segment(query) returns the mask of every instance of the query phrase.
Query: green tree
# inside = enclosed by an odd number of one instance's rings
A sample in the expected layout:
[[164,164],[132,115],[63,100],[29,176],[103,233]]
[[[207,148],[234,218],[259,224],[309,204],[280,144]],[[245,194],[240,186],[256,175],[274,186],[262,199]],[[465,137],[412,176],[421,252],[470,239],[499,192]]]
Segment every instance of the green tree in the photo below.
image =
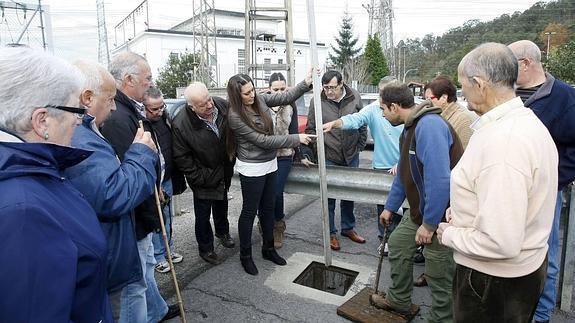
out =
[[170,55],[169,59],[165,66],[160,70],[159,75],[156,81],[156,85],[166,97],[175,98],[176,96],[176,88],[181,87],[186,87],[191,81],[195,79],[194,77],[197,71],[199,58],[197,54],[186,52],[179,55]]
[[[338,69],[342,70],[346,64],[347,64],[359,54],[361,48],[355,48],[359,39],[353,35],[353,24],[351,16],[346,12],[344,12],[343,20],[340,26],[339,33],[335,40],[337,44],[337,48],[332,45],[331,47],[335,55],[329,54],[329,59]],[[344,77],[347,80],[346,74]]]
[[368,74],[368,80],[370,84],[374,85],[378,85],[380,79],[385,76],[389,75],[389,70],[387,61],[385,57],[380,43],[379,36],[376,34],[372,36],[368,36],[368,38],[363,56],[364,61],[366,62]]
[[575,84],[575,39],[572,39],[571,41],[552,50],[547,65],[549,72],[555,76],[555,77],[568,83]]

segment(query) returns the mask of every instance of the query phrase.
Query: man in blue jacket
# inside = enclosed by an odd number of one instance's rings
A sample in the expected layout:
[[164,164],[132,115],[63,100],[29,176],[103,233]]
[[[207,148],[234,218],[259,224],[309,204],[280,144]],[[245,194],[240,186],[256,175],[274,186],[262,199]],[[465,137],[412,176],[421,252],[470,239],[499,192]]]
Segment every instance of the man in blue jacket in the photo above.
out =
[[400,157],[397,174],[385,205],[385,209],[380,216],[383,223],[389,223],[393,212],[397,212],[406,197],[410,205],[409,215],[404,216],[400,223],[391,235],[389,241],[389,258],[392,283],[386,296],[372,295],[371,299],[376,307],[400,312],[413,313],[418,311],[418,306],[411,303],[411,294],[413,287],[413,259],[418,245],[425,245],[424,254],[426,258],[425,270],[432,295],[432,306],[428,318],[428,322],[452,322],[452,303],[451,290],[453,274],[455,268],[451,250],[440,244],[435,234],[438,225],[442,220],[449,203],[449,184],[451,170],[457,163],[463,152],[463,147],[453,128],[440,116],[441,108],[434,107],[429,100],[416,106],[411,91],[406,85],[397,83],[386,86],[380,93],[380,102],[386,119],[393,125],[405,124],[400,140]]
[[526,107],[530,108],[548,129],[557,147],[559,155],[558,182],[558,190],[553,225],[549,240],[547,277],[542,295],[539,301],[534,318],[536,322],[548,322],[555,307],[556,299],[557,280],[559,271],[559,227],[562,201],[562,191],[567,185],[575,180],[575,89],[561,81],[557,80],[550,74],[545,72],[541,63],[541,51],[535,43],[527,40],[521,40],[508,45],[517,58],[519,65],[516,94],[521,97]]
[[[86,75],[87,83],[80,96],[80,103],[86,107],[88,111],[81,126],[76,129],[72,141],[72,146],[94,151],[88,159],[74,167],[68,169],[66,173],[76,188],[81,191],[96,212],[108,242],[108,257],[107,261],[108,277],[108,291],[115,294],[129,284],[136,283],[144,280],[140,258],[137,246],[133,220],[133,209],[153,193],[157,175],[155,168],[158,158],[155,145],[149,133],[139,129],[125,155],[124,160],[120,162],[113,148],[98,130],[116,108],[114,98],[116,94],[115,79],[102,67],[91,63],[79,62],[75,65]],[[142,305],[143,315],[147,315],[145,299]]]

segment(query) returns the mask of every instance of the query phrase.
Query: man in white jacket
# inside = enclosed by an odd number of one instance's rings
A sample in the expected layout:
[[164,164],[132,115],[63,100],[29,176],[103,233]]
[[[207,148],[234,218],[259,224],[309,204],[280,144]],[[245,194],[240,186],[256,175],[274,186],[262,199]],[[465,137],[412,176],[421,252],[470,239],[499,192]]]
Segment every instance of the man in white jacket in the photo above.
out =
[[525,108],[520,98],[515,95],[514,86],[517,79],[518,63],[512,52],[503,44],[486,43],[473,50],[463,58],[458,68],[458,77],[470,109],[481,116],[472,126],[474,133],[465,152],[457,165],[451,172],[450,193],[451,208],[447,212],[448,223],[441,223],[437,232],[441,243],[454,249],[454,259],[457,264],[454,280],[454,318],[456,322],[477,322],[500,321],[531,322],[545,280],[547,264],[547,242],[551,229],[556,198],[558,153],[552,139],[546,128],[530,109]]

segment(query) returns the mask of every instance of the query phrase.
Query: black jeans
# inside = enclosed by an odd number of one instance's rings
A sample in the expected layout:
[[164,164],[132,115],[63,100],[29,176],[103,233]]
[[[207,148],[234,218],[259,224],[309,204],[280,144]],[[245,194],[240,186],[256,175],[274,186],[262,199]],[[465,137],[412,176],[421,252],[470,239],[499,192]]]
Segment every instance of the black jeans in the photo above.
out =
[[505,278],[488,275],[458,264],[453,282],[454,311],[454,322],[531,322],[540,296],[542,292],[546,276],[547,258],[542,265],[534,272],[525,276],[513,278]]
[[228,210],[228,206],[227,193],[223,200],[215,200],[199,199],[194,196],[195,228],[196,239],[198,244],[199,253],[206,253],[214,250],[214,238],[212,228],[210,221],[210,214],[213,214],[213,218],[216,235],[221,236],[229,233]]
[[240,249],[246,249],[251,248],[251,243],[253,224],[256,214],[258,215],[262,229],[264,241],[273,241],[274,212],[275,202],[276,180],[276,171],[263,176],[253,177],[244,176],[240,174],[240,179],[243,202],[240,216],[238,222],[238,227],[240,242]]

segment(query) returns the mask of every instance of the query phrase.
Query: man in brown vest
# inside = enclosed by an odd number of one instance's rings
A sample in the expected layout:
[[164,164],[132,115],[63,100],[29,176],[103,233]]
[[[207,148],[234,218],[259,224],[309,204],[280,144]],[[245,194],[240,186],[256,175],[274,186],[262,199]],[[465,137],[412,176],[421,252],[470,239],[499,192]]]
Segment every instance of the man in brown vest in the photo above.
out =
[[406,84],[390,84],[380,92],[380,101],[384,116],[394,126],[404,123],[404,129],[400,138],[400,158],[398,166],[398,172],[385,205],[385,209],[380,216],[382,222],[389,223],[392,213],[398,211],[406,197],[411,208],[388,239],[392,283],[386,296],[372,295],[372,301],[376,307],[399,312],[416,312],[418,307],[411,302],[413,271],[413,258],[418,245],[425,245],[424,254],[426,258],[425,270],[432,295],[432,306],[428,318],[428,322],[452,322],[452,310],[451,289],[454,266],[451,250],[439,244],[435,232],[444,215],[449,203],[449,187],[450,171],[456,164],[463,152],[462,144],[454,130],[440,115],[441,109],[433,106],[430,101],[426,101],[416,107],[412,93]]

